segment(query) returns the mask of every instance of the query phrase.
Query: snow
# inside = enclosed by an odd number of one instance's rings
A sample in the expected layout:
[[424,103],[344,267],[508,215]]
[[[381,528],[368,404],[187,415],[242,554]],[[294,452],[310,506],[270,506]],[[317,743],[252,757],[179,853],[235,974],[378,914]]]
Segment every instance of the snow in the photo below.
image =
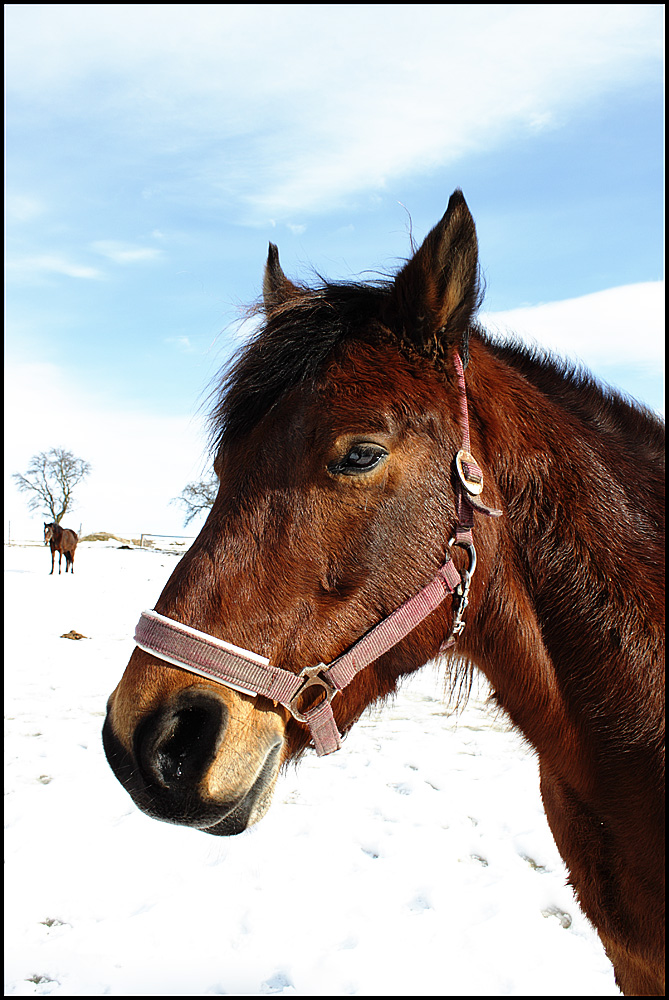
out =
[[[5,547],[6,607],[6,996],[486,996],[619,996],[599,938],[577,907],[541,808],[536,760],[505,721],[486,707],[483,683],[459,713],[448,706],[443,671],[430,664],[404,686],[394,702],[363,717],[337,754],[319,759],[312,755],[282,775],[270,813],[258,825],[237,838],[219,838],[158,822],[140,814],[107,765],[99,738],[108,699],[133,648],[131,637],[140,611],[153,605],[179,557],[155,551],[118,549],[118,543],[82,543],[77,550],[74,575],[49,576],[50,552],[37,544]],[[73,629],[87,637],[77,641],[60,637]]]

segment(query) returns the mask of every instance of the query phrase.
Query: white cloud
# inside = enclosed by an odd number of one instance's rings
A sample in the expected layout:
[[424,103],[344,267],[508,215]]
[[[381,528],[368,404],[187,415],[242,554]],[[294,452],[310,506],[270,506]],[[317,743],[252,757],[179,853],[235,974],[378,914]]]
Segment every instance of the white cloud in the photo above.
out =
[[63,256],[56,254],[43,254],[13,258],[7,261],[7,268],[14,278],[21,280],[29,280],[49,274],[57,274],[80,279],[100,279],[103,275],[99,269],[86,265],[76,263]]
[[181,184],[199,182],[204,193],[246,205],[245,221],[284,219],[365,190],[382,190],[387,179],[448,164],[470,150],[490,149],[516,135],[557,126],[572,108],[661,72],[663,37],[661,5],[386,5],[380,18],[378,5],[177,5],[161,5],[158,19],[155,5],[6,5],[7,91],[76,118],[108,111],[117,130],[149,135],[155,147],[174,152],[174,136],[197,151]]
[[128,264],[156,259],[162,255],[163,251],[155,248],[136,246],[118,241],[110,240],[94,241],[92,248],[98,253],[116,263],[123,264]]
[[22,223],[29,222],[43,215],[45,210],[44,206],[40,200],[30,196],[18,194],[8,194],[6,198],[6,208],[7,220],[17,223]]
[[593,370],[606,366],[649,366],[661,370],[664,360],[664,281],[640,283],[606,290],[573,299],[493,313],[480,313],[481,322],[492,332],[512,333],[527,343],[538,344],[563,356],[582,361]]
[[195,349],[187,336],[183,336],[179,337],[167,337],[164,342],[168,344],[174,345],[184,353],[192,353]]

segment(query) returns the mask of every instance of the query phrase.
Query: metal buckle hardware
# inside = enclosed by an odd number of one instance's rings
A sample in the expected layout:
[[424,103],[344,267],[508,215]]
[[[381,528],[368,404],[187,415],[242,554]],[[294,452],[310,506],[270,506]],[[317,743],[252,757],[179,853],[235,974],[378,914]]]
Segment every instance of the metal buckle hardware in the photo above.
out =
[[321,663],[316,666],[305,668],[299,676],[304,678],[304,682],[291,700],[287,707],[295,719],[308,724],[308,720],[303,713],[298,710],[297,706],[297,702],[309,687],[320,687],[325,695],[325,700],[330,702],[338,690],[332,684],[321,672],[327,670],[327,664]]
[[449,546],[456,545],[466,550],[469,558],[469,566],[462,573],[462,579],[455,591],[458,601],[455,611],[451,635],[456,638],[463,632],[466,623],[461,619],[468,604],[468,596],[472,578],[476,568],[477,559],[475,547],[471,542],[461,541],[452,538],[449,542]]
[[483,490],[483,478],[474,480],[468,478],[463,463],[472,464],[479,467],[477,461],[470,452],[465,450],[460,450],[456,455],[455,462],[458,475],[464,487],[470,495],[477,496],[481,494]]

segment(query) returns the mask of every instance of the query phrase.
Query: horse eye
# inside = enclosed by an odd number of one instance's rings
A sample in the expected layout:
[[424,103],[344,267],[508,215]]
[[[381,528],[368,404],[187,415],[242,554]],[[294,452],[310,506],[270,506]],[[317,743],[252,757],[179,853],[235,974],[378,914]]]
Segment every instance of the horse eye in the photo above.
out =
[[333,474],[353,476],[363,474],[374,469],[387,457],[388,453],[386,449],[379,445],[367,443],[353,445],[345,456],[328,466],[328,470]]

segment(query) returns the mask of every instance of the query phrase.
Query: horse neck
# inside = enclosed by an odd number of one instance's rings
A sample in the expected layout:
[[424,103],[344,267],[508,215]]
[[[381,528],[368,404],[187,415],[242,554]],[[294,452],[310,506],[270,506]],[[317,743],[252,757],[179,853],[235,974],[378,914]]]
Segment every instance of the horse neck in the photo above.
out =
[[52,527],[49,543],[52,551],[56,551],[60,548],[63,538],[63,529],[56,522]]
[[[502,705],[537,749],[556,748],[550,729],[561,727],[564,745],[579,743],[571,718],[628,711],[632,727],[658,693],[645,682],[649,672],[639,668],[639,634],[647,637],[645,652],[658,649],[663,589],[657,568],[663,563],[652,515],[634,498],[640,490],[638,470],[630,467],[624,429],[617,428],[619,414],[606,425],[606,398],[599,393],[600,420],[588,419],[594,400],[579,396],[578,385],[550,364],[531,374],[514,365],[512,352],[499,353],[481,341],[472,345],[472,362],[467,377],[473,452],[493,481],[506,514],[496,525],[479,521],[483,560],[481,585],[484,591],[475,619],[466,631],[470,655],[487,675]],[[630,579],[644,580],[643,592],[630,594]]]
[[660,552],[664,521],[664,428],[660,421],[611,393],[607,394],[592,379],[561,369],[559,363],[537,360],[520,349],[497,348],[485,341],[472,341],[473,362],[466,376],[473,445],[478,446],[510,511],[507,522],[520,539],[533,532],[543,539],[570,535],[577,550],[583,547],[578,540],[587,539],[587,552],[600,551],[606,560],[606,551],[623,552],[622,544],[615,545],[617,535],[624,535],[627,547],[638,540]]

